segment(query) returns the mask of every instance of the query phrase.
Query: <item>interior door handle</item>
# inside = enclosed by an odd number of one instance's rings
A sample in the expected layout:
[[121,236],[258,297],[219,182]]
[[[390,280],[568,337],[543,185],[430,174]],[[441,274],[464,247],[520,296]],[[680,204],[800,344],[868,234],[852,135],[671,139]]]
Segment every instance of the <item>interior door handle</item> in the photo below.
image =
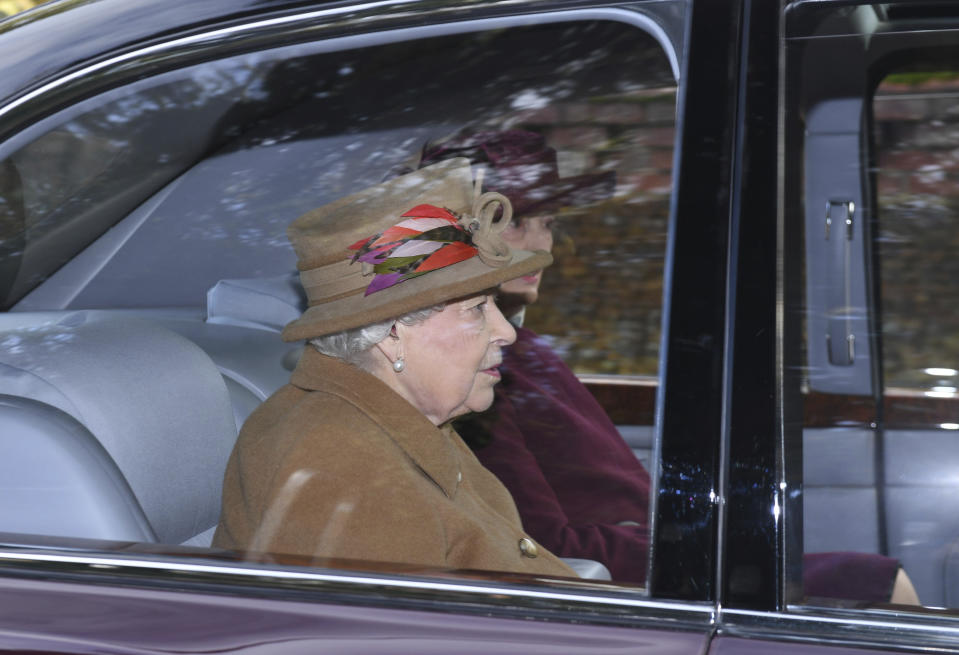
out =
[[826,259],[828,285],[827,290],[827,302],[826,347],[830,363],[837,366],[851,366],[855,360],[855,336],[853,330],[853,302],[851,284],[851,274],[853,238],[853,224],[855,212],[855,202],[844,199],[831,199],[826,202],[825,223],[825,238],[827,242],[828,255]]

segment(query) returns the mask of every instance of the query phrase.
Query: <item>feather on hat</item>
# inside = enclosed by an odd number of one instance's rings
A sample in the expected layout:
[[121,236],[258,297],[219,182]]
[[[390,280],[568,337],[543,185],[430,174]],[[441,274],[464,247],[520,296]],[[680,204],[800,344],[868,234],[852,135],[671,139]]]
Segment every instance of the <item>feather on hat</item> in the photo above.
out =
[[498,193],[480,193],[479,185],[474,185],[469,159],[455,158],[400,176],[309,212],[292,223],[287,231],[298,257],[298,268],[309,306],[300,318],[287,325],[282,334],[284,341],[312,338],[366,325],[495,287],[502,282],[541,270],[553,261],[548,252],[511,250],[498,234],[508,225],[512,212],[509,199]]

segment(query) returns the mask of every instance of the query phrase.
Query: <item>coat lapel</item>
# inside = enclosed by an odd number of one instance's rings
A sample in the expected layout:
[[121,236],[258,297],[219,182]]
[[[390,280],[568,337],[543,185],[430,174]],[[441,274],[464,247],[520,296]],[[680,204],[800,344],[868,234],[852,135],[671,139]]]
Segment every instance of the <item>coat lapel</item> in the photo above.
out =
[[324,356],[308,344],[291,377],[291,384],[306,390],[332,394],[354,405],[380,426],[386,435],[451,499],[455,494],[460,467],[451,429],[436,427],[418,410],[375,376],[333,357]]

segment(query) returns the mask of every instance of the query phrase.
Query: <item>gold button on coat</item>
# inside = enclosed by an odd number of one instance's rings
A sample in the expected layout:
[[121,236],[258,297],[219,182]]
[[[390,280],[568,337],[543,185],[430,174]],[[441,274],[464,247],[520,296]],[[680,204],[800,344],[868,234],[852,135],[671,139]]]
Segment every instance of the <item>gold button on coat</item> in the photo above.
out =
[[519,549],[524,556],[531,558],[537,557],[538,551],[536,544],[531,539],[524,537],[519,542]]

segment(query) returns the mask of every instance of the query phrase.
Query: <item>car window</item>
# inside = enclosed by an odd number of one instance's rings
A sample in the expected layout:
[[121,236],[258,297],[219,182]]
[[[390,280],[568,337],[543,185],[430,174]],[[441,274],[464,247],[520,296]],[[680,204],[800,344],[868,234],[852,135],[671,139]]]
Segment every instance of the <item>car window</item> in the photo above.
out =
[[[613,181],[603,196],[552,211],[555,264],[545,272],[539,298],[521,322],[556,359],[594,386],[574,388],[611,440],[606,469],[582,470],[562,489],[569,515],[585,522],[603,502],[585,481],[615,470],[630,478],[617,498],[635,514],[607,511],[586,529],[597,540],[606,532],[625,535],[627,578],[613,564],[600,562],[614,581],[643,585],[647,565],[651,460],[677,92],[676,74],[662,43],[641,28],[622,22],[593,20],[515,27],[329,52],[312,45],[297,45],[210,62],[136,81],[73,105],[25,130],[0,150],[3,303],[11,311],[0,317],[4,394],[14,398],[17,458],[7,459],[10,511],[4,510],[0,532],[208,547],[219,517],[223,471],[237,435],[250,413],[287,381],[305,346],[281,342],[278,331],[307,308],[286,231],[293,219],[319,206],[416,168],[428,145],[448,143],[464,134],[509,132],[534,135],[555,151],[560,179],[594,175]],[[363,569],[372,562],[288,557],[290,552],[270,552],[271,560]],[[554,548],[569,560],[598,560],[592,554],[560,540]],[[45,479],[68,481],[38,493],[34,469],[42,461]],[[618,384],[643,402],[624,405]],[[552,464],[573,452],[545,454]],[[479,455],[483,439],[470,442]],[[268,521],[283,522],[278,509]]]
[[[24,246],[7,254],[5,263],[18,271],[10,280],[4,306],[11,306],[122,219],[203,158],[232,139],[261,114],[278,110],[279,100],[261,88],[278,59],[253,55],[170,73],[83,101],[36,125],[6,145],[5,171],[8,186],[17,192],[19,202],[10,221]],[[128,306],[137,302],[121,291],[89,303],[76,299],[92,274],[86,274],[63,295],[25,303],[25,308],[110,307]],[[211,215],[200,215],[192,229],[208,235],[219,230]],[[141,306],[160,301],[167,305],[187,305],[192,303],[168,291],[166,298],[142,299]],[[170,234],[160,250],[165,252],[170,240],[182,240],[191,234]],[[105,264],[104,257],[90,256],[98,261],[84,268],[94,271]],[[195,276],[182,276],[180,285],[187,285]]]
[[957,463],[956,432],[959,427],[957,383],[957,333],[952,302],[959,292],[954,274],[957,239],[955,212],[959,181],[953,179],[949,154],[956,148],[955,121],[948,108],[954,107],[959,89],[956,61],[941,61],[945,69],[892,70],[878,86],[872,102],[878,232],[878,286],[883,414],[886,465],[887,495],[892,520],[887,528],[890,551],[896,553],[913,576],[924,605],[959,607],[952,549],[959,534],[959,526],[953,518],[955,487],[953,472]]
[[[947,68],[943,70],[891,71],[880,83],[873,98],[873,140],[877,158],[876,179],[880,258],[879,284],[882,307],[881,325],[883,341],[882,374],[886,394],[904,397],[895,401],[897,406],[913,405],[918,412],[924,400],[956,398],[959,334],[951,309],[959,299],[954,254],[959,243],[954,219],[959,187],[952,174],[952,157],[956,147],[954,107],[959,96],[959,71]],[[941,422],[948,428],[951,403],[942,402]],[[922,419],[934,424],[934,415]]]
[[[786,184],[787,228],[787,257],[802,257],[787,274],[785,285],[797,284],[786,314],[794,323],[789,329],[799,372],[785,392],[798,417],[791,439],[802,451],[802,522],[791,529],[802,534],[804,582],[803,604],[856,606],[866,603],[957,607],[953,554],[959,527],[955,520],[956,415],[955,329],[951,304],[956,288],[952,270],[956,243],[953,204],[958,189],[952,173],[955,138],[956,59],[941,43],[958,27],[950,13],[890,4],[794,12],[788,55],[793,105],[787,102],[787,157],[794,157]],[[826,59],[845,63],[827,75],[821,65]]]

